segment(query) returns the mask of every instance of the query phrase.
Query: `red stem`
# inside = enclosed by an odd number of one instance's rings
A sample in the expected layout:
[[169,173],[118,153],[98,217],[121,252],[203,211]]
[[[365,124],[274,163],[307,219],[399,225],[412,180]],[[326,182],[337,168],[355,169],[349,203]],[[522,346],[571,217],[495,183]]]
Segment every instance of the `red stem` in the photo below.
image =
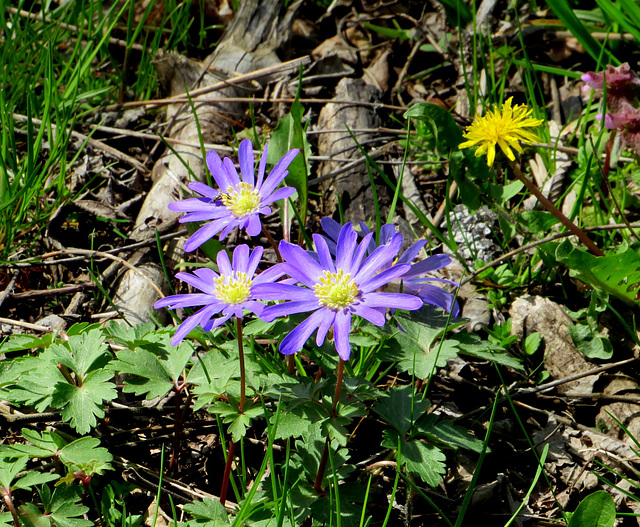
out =
[[531,193],[535,195],[539,202],[550,212],[568,229],[579,238],[593,255],[598,256],[604,256],[604,254],[591,239],[587,236],[585,232],[576,225],[557,208],[553,204],[550,200],[546,198],[534,183],[529,180],[515,164],[510,163],[512,169],[515,175],[527,188]]
[[233,461],[236,442],[231,442],[229,446],[223,479],[222,486],[220,494],[220,503],[224,506],[226,499],[227,492],[230,476],[231,468]]

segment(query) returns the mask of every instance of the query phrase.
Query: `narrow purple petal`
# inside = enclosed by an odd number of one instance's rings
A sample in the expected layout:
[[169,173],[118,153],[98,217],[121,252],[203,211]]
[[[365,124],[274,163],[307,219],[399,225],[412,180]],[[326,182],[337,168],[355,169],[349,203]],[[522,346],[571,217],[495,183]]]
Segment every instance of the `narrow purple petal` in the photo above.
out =
[[313,238],[320,264],[323,268],[333,273],[336,271],[332,256],[329,250],[326,240],[323,236],[314,233]]
[[268,153],[268,143],[266,143],[259,163],[257,180],[256,181],[255,188],[260,189],[262,185],[266,168]]
[[288,173],[286,169],[297,155],[300,149],[293,149],[282,157],[266,179],[265,179],[260,191],[262,195],[270,195],[284,178],[285,178]]
[[255,171],[253,151],[253,147],[251,141],[246,139],[241,142],[239,149],[239,162],[241,171],[242,181],[254,186],[255,178]]
[[192,330],[199,324],[204,326],[211,317],[221,311],[223,306],[221,305],[209,305],[204,307],[183,321],[174,335],[171,340],[171,344],[175,346],[183,340],[188,334]]
[[200,293],[193,293],[191,294],[187,294],[171,295],[157,301],[154,305],[154,309],[160,309],[166,307],[170,309],[175,309],[185,307],[201,306],[210,303],[210,300],[216,300],[212,296]]
[[416,296],[399,293],[367,293],[363,298],[360,305],[373,308],[379,307],[408,310],[414,310],[422,307],[422,300]]
[[321,346],[324,342],[327,334],[334,322],[336,312],[332,310],[326,309],[326,316],[323,317],[317,331],[316,340],[316,345]]
[[457,317],[459,313],[459,308],[455,300],[454,295],[442,288],[426,284],[417,293],[419,299],[426,303],[439,307],[452,314],[452,316]]
[[227,313],[213,320],[209,320],[207,323],[202,326],[205,331],[210,331],[215,328],[225,323],[234,313]]
[[357,283],[362,284],[367,282],[372,276],[376,274],[381,267],[392,260],[397,254],[402,242],[402,237],[400,234],[396,234],[388,245],[379,246],[363,263],[354,278]]
[[411,245],[400,257],[397,262],[398,264],[402,264],[406,263],[410,264],[419,253],[422,249],[428,242],[425,240],[419,240]]
[[404,276],[407,278],[418,276],[444,268],[451,263],[451,258],[444,254],[436,254],[438,255],[433,255],[424,260],[412,265],[410,271]]
[[334,341],[337,352],[341,359],[345,361],[349,359],[351,351],[349,339],[349,336],[351,328],[351,315],[347,310],[343,310],[336,313],[333,326],[334,328]]
[[[369,254],[374,251],[377,246],[375,240],[372,235],[369,239],[370,240],[367,249],[367,254]],[[372,231],[369,228],[364,222],[360,221],[359,223],[361,230],[362,236],[364,237]]]
[[380,232],[380,241],[379,245],[385,245],[391,242],[392,238],[396,233],[396,227],[392,224],[386,224],[382,225]]
[[233,255],[233,271],[247,273],[248,264],[249,258],[249,246],[245,244],[242,244],[237,246],[234,250]]
[[237,227],[241,225],[243,221],[231,216],[228,220],[228,224],[223,228],[219,235],[219,239],[222,240],[233,230]]
[[376,275],[368,281],[361,284],[356,280],[362,292],[367,293],[371,292],[385,285],[396,278],[400,277],[408,270],[410,266],[405,264],[406,265],[396,265]]
[[279,247],[280,252],[287,265],[285,272],[307,286],[312,287],[318,282],[318,278],[322,275],[324,269],[319,263],[314,260],[300,247],[281,240]]
[[271,322],[276,318],[286,316],[292,314],[300,313],[318,309],[319,305],[316,299],[311,301],[295,301],[269,306],[261,313],[260,318],[267,322]]
[[263,198],[262,203],[266,204],[267,203],[272,203],[280,200],[285,199],[291,196],[295,193],[295,188],[291,187],[283,187],[278,189],[270,195]]
[[[232,182],[230,186],[235,188],[241,183],[240,178],[233,162],[228,158],[224,158],[223,163],[223,169],[226,174],[228,181]],[[221,187],[222,192],[226,192],[228,187],[223,188]]]
[[378,309],[372,308],[362,304],[359,304],[354,306],[353,310],[355,314],[364,318],[375,325],[379,326],[383,326],[386,322],[386,318],[383,312],[379,311]]
[[259,246],[252,251],[248,262],[245,271],[249,276],[254,276],[258,265],[263,254],[264,248]]
[[254,298],[264,300],[285,300],[314,301],[317,303],[317,299],[314,293],[311,289],[289,284],[280,283],[264,283],[254,284],[252,291]]
[[206,163],[213,177],[217,184],[220,189],[226,189],[230,183],[224,170],[222,161],[218,154],[214,151],[209,151],[206,155]]
[[336,268],[345,270],[347,272],[351,272],[351,265],[356,247],[358,236],[351,223],[347,223],[342,228],[338,237],[336,253]]
[[331,217],[323,217],[321,220],[321,225],[324,231],[329,237],[332,241],[336,242],[340,233],[341,225]]
[[179,219],[179,223],[198,222],[204,222],[219,219],[230,215],[227,209],[223,207],[211,207],[208,211],[196,212],[186,214]]
[[355,272],[359,269],[363,258],[369,252],[372,242],[375,250],[375,244],[373,238],[373,233],[367,233],[363,239],[358,246],[355,253],[353,257],[351,268],[350,267],[349,272],[353,274]]
[[212,204],[211,200],[207,198],[189,198],[187,199],[169,203],[168,208],[175,212],[190,212],[207,211],[214,207],[218,207]]
[[280,344],[279,351],[285,355],[289,355],[300,351],[313,332],[322,323],[322,319],[326,316],[331,316],[326,310],[322,309],[314,312],[285,337]]
[[217,197],[220,193],[219,190],[213,188],[207,185],[200,182],[192,182],[187,185],[190,189],[208,198],[213,199]]
[[254,286],[260,284],[273,282],[281,277],[285,274],[282,270],[280,266],[276,264],[266,270],[262,272],[253,279]]
[[191,252],[213,237],[228,224],[228,218],[221,218],[203,226],[194,233],[184,245],[184,251]]
[[255,236],[259,235],[262,230],[262,226],[259,214],[251,214],[246,220],[245,225],[246,231],[249,236]]
[[217,253],[216,259],[218,267],[219,272],[221,276],[227,276],[232,275],[233,269],[228,255],[225,250],[222,250]]

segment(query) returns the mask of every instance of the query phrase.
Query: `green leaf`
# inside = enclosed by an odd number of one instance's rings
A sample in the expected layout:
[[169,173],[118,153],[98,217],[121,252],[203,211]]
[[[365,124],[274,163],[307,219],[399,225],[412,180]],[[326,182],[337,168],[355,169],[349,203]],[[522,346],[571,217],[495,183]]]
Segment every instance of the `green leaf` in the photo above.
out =
[[516,215],[518,220],[526,229],[535,234],[544,233],[548,232],[551,228],[558,223],[558,219],[549,212],[545,211],[525,211]]
[[393,388],[388,392],[387,396],[383,397],[374,405],[373,409],[379,415],[383,421],[392,426],[403,436],[409,432],[416,421],[427,411],[430,406],[429,402],[421,399],[414,394],[412,386],[406,386]]
[[92,437],[82,437],[64,446],[60,451],[59,456],[61,461],[66,465],[79,468],[84,471],[86,475],[101,474],[105,471],[113,469],[110,464],[113,459],[112,454],[105,448],[100,446],[100,440]]
[[542,338],[540,332],[534,332],[527,336],[524,342],[524,350],[525,354],[529,355],[533,355],[539,348],[542,342]]
[[590,359],[596,359],[609,360],[613,355],[613,348],[609,339],[601,334],[593,332],[588,324],[577,324],[568,327],[569,331],[574,343],[580,352]]
[[416,430],[415,435],[419,436],[422,435],[426,438],[438,440],[453,448],[462,447],[477,453],[483,452],[483,442],[470,433],[466,428],[454,425],[452,421],[439,421],[437,415],[428,414],[416,424]]
[[56,360],[70,369],[74,372],[82,379],[89,372],[105,366],[109,360],[104,336],[101,330],[97,329],[92,330],[69,338],[69,340],[63,343],[56,343],[51,346],[51,351]]
[[192,503],[184,505],[184,511],[197,520],[196,525],[206,525],[207,527],[211,527],[228,524],[228,516],[224,507],[219,500],[213,500],[206,498],[202,501],[196,501]]
[[43,431],[41,435],[38,431],[22,428],[22,436],[31,444],[23,444],[17,443],[10,446],[10,450],[22,455],[27,455],[32,458],[41,458],[52,457],[59,454],[60,449],[68,443],[63,438],[54,432],[50,431]]
[[25,469],[28,459],[26,456],[16,457],[8,457],[2,456],[0,459],[0,486],[4,489],[10,489],[12,485],[12,482],[18,473]]
[[104,417],[103,401],[109,401],[117,398],[117,392],[113,383],[108,382],[113,376],[112,371],[102,370],[89,372],[82,386],[76,386],[65,382],[56,384],[56,390],[53,395],[51,405],[57,408],[62,408],[62,417],[64,421],[70,421],[71,425],[81,434],[86,434],[96,426],[96,417],[100,418]]
[[493,198],[501,204],[505,203],[520,192],[524,185],[521,181],[515,181],[505,185],[500,185],[486,184],[485,187],[486,192]]
[[586,252],[572,247],[570,241],[566,240],[555,247],[555,255],[559,262],[571,269],[572,275],[586,283],[610,294],[630,305],[638,305],[638,297],[640,293],[640,256],[632,249],[627,247],[616,254],[610,254],[600,257],[596,257]]
[[246,401],[242,412],[240,412],[238,402],[233,397],[229,397],[229,402],[217,401],[213,406],[209,408],[210,412],[221,416],[224,423],[229,425],[228,431],[232,434],[234,443],[238,441],[246,434],[246,430],[251,424],[252,419],[259,416],[263,413],[262,407],[258,405],[252,405],[251,401]]
[[20,489],[31,490],[32,486],[41,485],[58,479],[61,477],[57,474],[47,473],[41,473],[34,471],[30,471],[23,477],[18,480],[13,486],[14,489]]
[[274,440],[280,439],[297,438],[302,436],[310,426],[310,422],[306,417],[298,415],[298,414],[292,411],[288,411],[284,412],[281,412],[278,421],[278,425],[277,429],[274,433]]
[[401,443],[402,460],[408,470],[416,474],[427,484],[433,487],[439,485],[442,481],[442,476],[446,471],[446,456],[437,446],[430,444],[426,444],[417,439]]
[[187,382],[193,385],[192,393],[196,396],[196,401],[194,405],[194,410],[197,410],[217,399],[221,395],[227,392],[232,379],[239,376],[239,361],[235,360],[231,360],[224,354],[217,350],[210,350],[204,355],[200,355],[198,359],[190,370],[187,378]]
[[571,516],[568,527],[613,527],[616,517],[616,511],[613,499],[608,492],[603,490],[594,492],[583,499],[576,510]]
[[109,367],[122,373],[136,376],[127,380],[124,389],[125,393],[134,393],[138,395],[146,394],[146,398],[149,400],[166,395],[177,383],[187,363],[194,351],[192,345],[188,342],[182,342],[178,347],[172,347],[167,340],[170,336],[164,335],[163,344],[156,349],[156,354],[141,347],[135,351],[127,349],[117,352],[117,360],[111,362]]
[[87,513],[89,508],[81,504],[80,487],[76,486],[57,486],[52,495],[49,495],[48,486],[43,486],[41,495],[45,511],[51,521],[51,525],[58,527],[89,527],[93,525],[91,521],[82,519],[81,516]]
[[302,123],[304,108],[299,102],[298,93],[289,113],[279,121],[270,138],[268,153],[268,163],[274,165],[288,152],[295,148],[299,148],[300,152],[289,166],[287,176],[285,180],[286,184],[296,189],[298,195],[297,200],[299,207],[299,214],[304,225],[307,212],[308,190],[309,157],[311,153],[311,146],[307,139]]
[[524,371],[524,367],[519,359],[508,354],[504,349],[485,340],[481,340],[479,336],[462,332],[453,335],[445,342],[455,346],[458,351],[458,353],[483,360],[488,360],[514,369],[518,371]]
[[7,353],[17,351],[28,350],[34,348],[42,348],[47,347],[52,343],[54,334],[48,333],[40,337],[25,334],[13,335],[0,344],[0,353]]
[[406,111],[404,115],[404,119],[413,118],[417,118],[425,120],[431,127],[439,147],[442,145],[446,146],[445,151],[440,153],[448,154],[447,150],[454,151],[458,149],[458,145],[463,141],[463,135],[461,130],[449,112],[440,106],[430,103],[416,103]]

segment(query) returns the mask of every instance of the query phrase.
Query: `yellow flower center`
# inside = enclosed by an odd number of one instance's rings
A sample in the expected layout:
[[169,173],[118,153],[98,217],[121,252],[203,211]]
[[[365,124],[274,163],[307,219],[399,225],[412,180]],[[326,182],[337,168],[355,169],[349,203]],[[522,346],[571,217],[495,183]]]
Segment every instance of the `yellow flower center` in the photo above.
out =
[[240,272],[234,272],[232,276],[221,276],[214,281],[215,287],[215,295],[223,302],[229,305],[236,305],[246,302],[250,297],[250,289],[252,284],[252,280],[246,273]]
[[320,305],[335,309],[342,309],[351,305],[357,297],[359,290],[349,273],[345,273],[342,269],[339,269],[334,273],[325,270],[317,283],[313,288]]
[[241,218],[258,211],[260,203],[260,194],[253,186],[245,182],[241,182],[236,187],[228,186],[226,194],[222,194],[220,198],[227,209],[237,218]]

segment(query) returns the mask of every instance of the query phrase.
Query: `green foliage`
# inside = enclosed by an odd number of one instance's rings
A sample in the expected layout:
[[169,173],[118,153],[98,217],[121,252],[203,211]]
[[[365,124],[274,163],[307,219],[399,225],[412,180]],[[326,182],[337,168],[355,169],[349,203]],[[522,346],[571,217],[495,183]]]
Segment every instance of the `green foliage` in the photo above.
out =
[[614,527],[616,516],[616,511],[613,499],[609,493],[605,491],[596,491],[584,498],[578,506],[578,508],[570,516],[568,527]]
[[89,508],[79,503],[80,499],[80,488],[76,486],[59,486],[52,492],[46,484],[38,490],[43,504],[43,511],[31,503],[22,505],[19,510],[21,518],[24,523],[25,527],[47,527],[51,526],[62,527],[90,527],[94,523],[81,517],[88,512]]

